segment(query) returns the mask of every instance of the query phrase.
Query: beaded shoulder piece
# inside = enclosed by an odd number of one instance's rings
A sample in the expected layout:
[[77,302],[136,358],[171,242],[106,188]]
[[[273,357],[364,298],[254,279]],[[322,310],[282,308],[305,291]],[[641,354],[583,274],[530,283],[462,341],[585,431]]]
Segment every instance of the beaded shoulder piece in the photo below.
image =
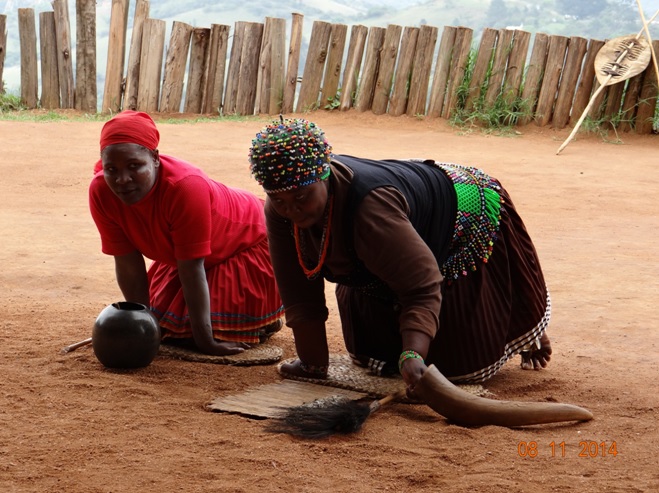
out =
[[499,229],[502,205],[502,199],[499,193],[501,187],[497,181],[477,168],[445,163],[436,164],[445,172],[453,182],[457,197],[457,209],[455,229],[449,250],[448,256],[441,268],[442,273],[449,282],[457,280],[461,276],[465,276],[471,271],[475,271],[480,262],[487,263],[492,251]]

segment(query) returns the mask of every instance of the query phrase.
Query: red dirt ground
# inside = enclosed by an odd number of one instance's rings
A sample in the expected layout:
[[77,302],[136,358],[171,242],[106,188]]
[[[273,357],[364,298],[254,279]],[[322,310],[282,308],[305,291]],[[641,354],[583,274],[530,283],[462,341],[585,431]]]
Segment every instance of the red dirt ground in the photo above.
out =
[[[60,348],[90,336],[95,316],[108,304],[121,299],[115,283],[112,259],[101,254],[99,239],[87,208],[86,191],[97,152],[101,122],[0,122],[1,157],[0,280],[5,299],[0,308],[0,492],[108,492],[426,492],[642,492],[659,491],[659,449],[657,376],[659,265],[657,244],[659,175],[656,171],[659,137],[623,135],[619,144],[607,143],[597,136],[581,135],[557,157],[555,152],[570,132],[529,125],[510,138],[455,130],[442,121],[364,114],[318,112],[307,116],[323,127],[337,152],[374,157],[427,157],[482,167],[506,184],[536,244],[553,298],[553,316],[549,331],[555,352],[548,370],[524,373],[513,361],[485,386],[498,399],[570,402],[590,409],[596,417],[592,422],[511,429],[497,427],[465,428],[451,424],[423,405],[394,404],[370,418],[360,433],[313,442],[264,432],[264,422],[232,414],[207,412],[204,407],[209,400],[280,379],[275,366],[231,367],[158,358],[143,370],[118,372],[104,369],[88,347],[60,356]],[[252,119],[238,122],[160,123],[161,152],[190,160],[221,181],[261,193],[247,171],[247,146],[265,120]],[[331,351],[343,352],[337,312],[332,305],[329,324]],[[274,338],[288,357],[294,356],[290,329],[285,329]]]

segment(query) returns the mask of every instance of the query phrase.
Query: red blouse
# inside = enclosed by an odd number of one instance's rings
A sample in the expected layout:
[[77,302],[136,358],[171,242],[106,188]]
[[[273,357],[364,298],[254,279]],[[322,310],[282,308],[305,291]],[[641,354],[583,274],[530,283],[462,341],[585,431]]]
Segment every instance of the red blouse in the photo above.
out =
[[159,172],[155,185],[141,201],[132,205],[125,204],[112,192],[105,182],[102,171],[95,174],[89,188],[89,203],[92,216],[100,233],[103,253],[116,256],[125,255],[137,250],[147,258],[175,266],[177,261],[204,258],[206,267],[222,262],[236,253],[264,240],[266,235],[263,213],[263,201],[249,192],[229,187],[211,179],[201,170],[184,161],[161,154]]

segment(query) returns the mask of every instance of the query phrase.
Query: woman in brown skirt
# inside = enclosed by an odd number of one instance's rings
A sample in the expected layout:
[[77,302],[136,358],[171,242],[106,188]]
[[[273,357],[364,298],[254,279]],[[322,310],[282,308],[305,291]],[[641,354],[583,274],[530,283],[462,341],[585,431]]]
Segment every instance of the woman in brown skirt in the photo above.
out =
[[523,369],[542,369],[550,360],[551,346],[545,331],[550,317],[550,300],[535,248],[508,194],[498,181],[479,169],[429,160],[375,160],[333,154],[321,128],[303,119],[280,120],[264,127],[253,140],[250,153],[251,173],[267,193],[265,211],[272,265],[286,311],[286,324],[293,329],[298,359],[281,369],[297,376],[325,378],[329,359],[325,325],[328,315],[325,297],[324,280],[336,283],[336,294],[346,348],[356,363],[370,367],[377,375],[400,371],[411,392],[429,364],[433,364],[450,380],[457,383],[481,383],[494,375],[508,359],[521,352]]

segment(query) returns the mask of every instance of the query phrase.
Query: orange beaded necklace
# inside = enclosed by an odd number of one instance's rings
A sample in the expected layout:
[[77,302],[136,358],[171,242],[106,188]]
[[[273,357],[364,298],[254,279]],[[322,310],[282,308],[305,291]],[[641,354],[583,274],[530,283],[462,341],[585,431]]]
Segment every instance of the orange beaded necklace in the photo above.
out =
[[321,239],[320,251],[318,263],[314,268],[310,269],[306,267],[302,254],[302,248],[298,226],[294,224],[294,235],[297,254],[299,264],[308,279],[315,279],[320,272],[326,259],[329,243],[332,217],[333,207],[333,195],[330,195],[324,216],[324,221]]

